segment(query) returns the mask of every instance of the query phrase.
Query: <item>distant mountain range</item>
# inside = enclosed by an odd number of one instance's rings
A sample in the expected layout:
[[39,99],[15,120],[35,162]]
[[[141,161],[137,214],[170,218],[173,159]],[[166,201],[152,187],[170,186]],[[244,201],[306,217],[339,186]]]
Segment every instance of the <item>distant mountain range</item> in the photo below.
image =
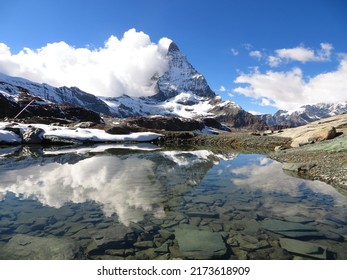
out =
[[256,115],[257,118],[265,122],[270,126],[296,127],[299,126],[328,117],[345,113],[347,112],[347,102],[334,104],[332,103],[321,103],[313,105],[308,105],[302,106],[299,110],[291,111],[287,111],[281,110],[277,111],[274,115],[268,114],[260,115]]
[[32,98],[36,98],[35,102],[20,116],[25,117],[43,115],[50,115],[50,111],[54,112],[53,116],[65,118],[68,104],[68,116],[77,111],[71,108],[81,108],[84,115],[93,114],[87,112],[95,112],[99,114],[123,118],[129,117],[150,116],[156,115],[197,119],[208,118],[213,118],[232,127],[251,127],[257,129],[264,129],[266,125],[297,126],[323,117],[341,113],[347,111],[347,103],[339,104],[321,104],[304,106],[301,111],[291,112],[279,111],[273,115],[262,115],[254,116],[244,110],[237,104],[231,101],[224,101],[211,90],[204,76],[192,66],[176,44],[172,42],[167,51],[168,69],[162,76],[154,76],[151,81],[155,86],[156,94],[149,97],[132,97],[125,95],[118,97],[103,97],[85,92],[76,87],[54,87],[47,84],[41,84],[17,77],[11,77],[0,73],[0,108],[1,106],[0,117],[14,117]]

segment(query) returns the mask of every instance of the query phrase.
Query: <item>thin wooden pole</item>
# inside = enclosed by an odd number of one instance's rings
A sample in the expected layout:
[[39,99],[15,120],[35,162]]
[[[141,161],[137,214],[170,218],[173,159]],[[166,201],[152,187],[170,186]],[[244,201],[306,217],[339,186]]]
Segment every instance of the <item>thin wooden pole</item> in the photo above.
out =
[[17,118],[25,109],[31,105],[31,103],[32,103],[36,100],[34,99],[33,98],[30,102],[30,103],[27,104],[14,118]]

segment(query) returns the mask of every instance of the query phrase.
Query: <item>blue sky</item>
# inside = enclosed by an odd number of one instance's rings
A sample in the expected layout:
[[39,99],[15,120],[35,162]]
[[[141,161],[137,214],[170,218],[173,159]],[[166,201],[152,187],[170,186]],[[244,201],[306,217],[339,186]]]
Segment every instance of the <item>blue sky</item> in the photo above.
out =
[[[54,1],[32,0],[0,1],[0,41],[4,53],[5,45],[13,57],[26,47],[34,52],[48,44],[62,41],[76,49],[81,48],[97,49],[103,47],[105,43],[112,35],[121,40],[124,33],[133,28],[148,35],[153,43],[157,44],[161,38],[167,37],[175,42],[197,70],[204,75],[212,88],[225,99],[233,99],[246,110],[272,113],[279,109],[292,109],[304,103],[312,103],[326,101],[337,102],[346,101],[347,59],[347,0],[333,0],[208,0],[132,0],[120,1],[114,0]],[[2,59],[2,71],[8,69],[4,65],[7,60]]]

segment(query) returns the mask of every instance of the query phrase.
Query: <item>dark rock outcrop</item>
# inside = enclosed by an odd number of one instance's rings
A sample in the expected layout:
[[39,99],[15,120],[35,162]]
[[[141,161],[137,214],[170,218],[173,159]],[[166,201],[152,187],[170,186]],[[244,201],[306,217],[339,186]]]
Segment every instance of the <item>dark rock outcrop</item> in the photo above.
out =
[[[87,122],[88,121],[98,123],[102,122],[102,119],[98,113],[80,107],[76,107],[64,104],[49,103],[38,97],[22,91],[17,97],[17,101],[0,93],[0,118],[12,118],[16,117],[25,123],[25,119],[28,119],[28,122],[47,123],[60,122],[66,120]],[[35,101],[23,111],[22,111],[33,99]]]
[[146,117],[132,118],[127,121],[128,126],[137,126],[142,128],[159,130],[174,131],[187,131],[200,130],[205,127],[204,123],[201,121],[190,119],[186,119],[174,117],[163,117],[157,116],[159,117]]

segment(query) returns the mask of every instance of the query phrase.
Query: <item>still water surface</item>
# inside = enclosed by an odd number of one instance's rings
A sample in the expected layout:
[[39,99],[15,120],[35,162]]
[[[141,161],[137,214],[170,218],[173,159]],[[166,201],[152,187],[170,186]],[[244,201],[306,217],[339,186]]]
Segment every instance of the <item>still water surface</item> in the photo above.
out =
[[0,259],[248,259],[347,259],[347,198],[325,183],[294,178],[283,173],[281,164],[258,154],[240,154],[236,152],[217,153],[207,150],[163,150],[151,145],[102,145],[69,149],[28,149],[23,147],[0,148]]

